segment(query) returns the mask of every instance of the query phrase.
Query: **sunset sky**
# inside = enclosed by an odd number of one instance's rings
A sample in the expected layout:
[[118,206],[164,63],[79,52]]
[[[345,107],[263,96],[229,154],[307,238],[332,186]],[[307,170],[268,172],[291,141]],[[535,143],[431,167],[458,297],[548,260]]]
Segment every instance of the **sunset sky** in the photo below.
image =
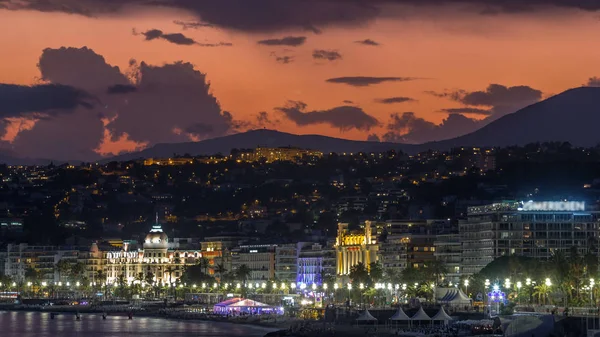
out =
[[489,121],[567,89],[600,82],[600,6],[584,0],[534,0],[526,8],[517,1],[392,0],[356,1],[326,0],[162,0],[163,6],[150,5],[141,0],[0,0],[0,104],[2,149],[28,157],[91,160],[160,143],[199,140],[264,127],[297,134],[320,134],[348,139],[418,143],[454,137],[474,130]]

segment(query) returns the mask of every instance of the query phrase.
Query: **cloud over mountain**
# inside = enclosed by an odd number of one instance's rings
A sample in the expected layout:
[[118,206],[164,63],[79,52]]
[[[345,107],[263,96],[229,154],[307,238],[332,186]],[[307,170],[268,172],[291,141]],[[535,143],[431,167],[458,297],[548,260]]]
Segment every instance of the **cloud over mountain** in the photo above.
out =
[[46,84],[30,86],[15,85],[9,84],[0,84],[0,117],[20,117],[28,113],[35,113],[58,114],[62,112],[70,111],[80,106],[90,109],[93,107],[93,98],[82,90],[69,86],[57,84]]
[[416,116],[414,112],[406,112],[401,114],[397,113],[390,114],[390,119],[386,126],[388,131],[380,137],[382,141],[418,144],[436,140],[453,138],[470,132],[480,126],[480,122],[469,118],[459,114],[451,114],[444,120],[439,125]]
[[289,101],[287,105],[283,107],[278,107],[274,109],[282,114],[288,119],[292,121],[299,126],[304,126],[316,124],[327,124],[343,131],[347,131],[353,129],[367,131],[379,124],[378,120],[365,112],[360,108],[352,106],[341,106],[325,110],[306,111],[307,106],[304,102],[296,101]]
[[[29,127],[17,133],[12,144],[15,151],[34,157],[49,157],[59,159],[74,159],[94,160],[99,157],[98,153],[110,153],[110,146],[117,143],[127,145],[130,150],[158,143],[178,142],[224,135],[233,132],[244,124],[222,109],[211,92],[205,75],[188,63],[179,62],[157,66],[131,61],[126,75],[117,67],[110,66],[102,56],[87,48],[64,48],[48,49],[43,51],[39,61],[40,78],[49,83],[32,87],[0,85],[0,111],[7,117],[23,116],[30,112],[35,113]],[[45,143],[44,138],[53,140]]]
[[586,86],[591,87],[600,87],[600,78],[598,77],[591,77],[586,84]]

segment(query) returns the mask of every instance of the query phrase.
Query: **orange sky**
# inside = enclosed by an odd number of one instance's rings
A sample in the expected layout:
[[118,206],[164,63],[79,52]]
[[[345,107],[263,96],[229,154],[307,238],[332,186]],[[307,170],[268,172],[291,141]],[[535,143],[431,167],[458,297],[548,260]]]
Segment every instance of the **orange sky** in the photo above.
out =
[[[306,102],[309,110],[327,109],[342,105],[344,100],[351,100],[384,124],[392,112],[414,111],[417,116],[438,123],[447,116],[440,109],[462,107],[459,103],[425,94],[424,91],[443,91],[447,89],[484,90],[491,82],[508,86],[526,85],[543,91],[545,95],[555,94],[569,88],[582,85],[588,78],[600,75],[600,21],[595,14],[565,11],[559,15],[514,15],[480,16],[461,14],[445,16],[430,14],[415,17],[411,19],[381,18],[367,26],[355,28],[328,28],[320,35],[299,31],[253,34],[209,28],[182,31],[172,20],[194,19],[184,12],[164,9],[154,9],[112,17],[90,18],[66,14],[0,10],[0,79],[0,83],[33,84],[39,75],[36,65],[43,48],[78,47],[87,46],[106,58],[107,62],[124,70],[131,58],[156,65],[181,60],[193,63],[198,70],[207,73],[213,92],[224,110],[230,111],[236,120],[246,120],[261,111],[273,112],[274,107],[283,106],[288,99]],[[162,40],[148,41],[131,33],[133,28],[140,31],[156,28],[169,33],[181,32],[201,42],[227,41],[233,43],[233,47],[206,48],[195,46],[177,46]],[[338,137],[365,140],[368,133],[384,133],[384,126],[368,132],[354,130],[343,132],[326,125],[314,125],[300,128],[279,116],[282,122],[278,130],[296,133],[318,133]],[[270,54],[273,50],[282,56],[284,47],[259,46],[256,41],[267,38],[279,38],[286,35],[304,35],[309,37],[304,45],[291,49],[296,62],[288,64],[278,64]],[[424,79],[410,82],[392,82],[366,87],[353,87],[341,84],[326,83],[325,79],[342,76],[410,76]],[[333,62],[316,62],[311,58],[312,49],[336,49],[344,58]],[[373,99],[407,95],[419,101],[392,105],[376,104]],[[374,39],[383,45],[377,47],[363,46],[353,42],[366,38]],[[99,152],[118,152],[119,146],[112,144]],[[9,139],[19,133],[12,129]]]

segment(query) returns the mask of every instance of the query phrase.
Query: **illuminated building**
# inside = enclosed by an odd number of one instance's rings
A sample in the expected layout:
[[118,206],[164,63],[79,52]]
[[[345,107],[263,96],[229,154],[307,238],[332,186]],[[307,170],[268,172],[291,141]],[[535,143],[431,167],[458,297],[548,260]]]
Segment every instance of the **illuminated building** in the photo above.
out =
[[348,275],[352,267],[362,262],[367,268],[373,262],[377,262],[378,245],[372,234],[371,221],[366,221],[362,230],[353,232],[349,231],[347,223],[339,223],[337,236],[335,246],[337,258],[337,275]]
[[31,246],[25,243],[20,244],[8,244],[4,262],[4,275],[11,277],[15,282],[24,282],[27,269],[31,268],[38,271],[41,280],[48,282],[55,282],[60,280],[60,274],[56,267],[57,263],[61,260],[67,260],[73,263],[77,262],[78,258],[79,250],[73,247],[49,246]]
[[317,243],[300,242],[298,246],[297,273],[296,278],[296,283],[312,284],[314,283],[320,285],[324,281],[321,277],[329,275],[332,276],[336,275],[336,251],[330,247],[332,246],[325,247]]
[[468,219],[459,223],[459,231],[461,243],[461,274],[468,275],[476,273],[496,258],[503,256],[515,255],[548,260],[554,252],[561,252],[569,256],[571,247],[577,247],[578,253],[584,255],[592,249],[591,243],[599,239],[600,211],[588,209],[584,202],[565,201],[561,202],[516,202],[512,201],[468,208]]
[[[143,276],[145,281],[150,274],[153,283],[162,284],[175,283],[183,274],[185,266],[198,264],[202,256],[200,249],[179,249],[183,241],[170,242],[168,237],[159,224],[153,226],[151,231],[146,236],[141,249],[134,247],[130,242],[124,242],[119,250],[115,246],[101,247],[97,244],[93,244],[89,251],[81,254],[80,258],[87,266],[87,278],[96,282],[105,282],[109,284],[116,284],[121,277],[127,283],[139,282],[139,277]],[[105,280],[98,280],[100,270]]]
[[292,147],[265,148],[261,147],[258,147],[252,152],[248,152],[237,154],[237,160],[244,161],[252,161],[265,160],[266,162],[283,161],[294,161],[305,158],[312,157],[321,158],[324,154],[319,151],[303,149]]
[[190,164],[194,163],[194,159],[192,158],[162,158],[164,159],[156,158],[148,158],[144,160],[144,165],[147,166],[157,165],[164,166],[176,166]]
[[238,270],[243,264],[250,269],[250,273],[248,281],[263,281],[272,280],[275,275],[275,256],[277,245],[266,244],[264,245],[246,245],[240,246],[232,250],[232,270],[234,271]]

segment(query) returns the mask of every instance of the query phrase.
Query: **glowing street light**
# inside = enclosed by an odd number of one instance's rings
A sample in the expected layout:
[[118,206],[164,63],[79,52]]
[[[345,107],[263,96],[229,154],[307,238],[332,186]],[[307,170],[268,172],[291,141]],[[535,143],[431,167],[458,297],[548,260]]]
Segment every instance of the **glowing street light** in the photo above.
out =
[[328,286],[325,282],[323,285],[323,289],[326,290],[328,289]]
[[312,290],[316,290],[317,288],[317,286],[314,282],[312,285]]
[[352,290],[352,285],[353,284],[349,283],[347,285],[348,290]]
[[526,285],[529,286],[530,286],[532,282],[530,278],[527,278],[526,281]]
[[545,281],[545,285],[549,287],[552,286],[552,282],[551,282],[550,278],[546,278]]
[[337,290],[339,287],[340,286],[336,283],[334,283],[334,290]]
[[519,290],[522,288],[522,284],[519,280],[516,285]]
[[504,285],[506,289],[510,288],[511,284],[511,282],[509,278],[506,278],[505,281]]
[[364,284],[362,283],[360,283],[359,287],[361,290],[364,289]]
[[491,284],[489,279],[487,279],[486,278],[485,283],[486,288],[490,286],[490,284]]

